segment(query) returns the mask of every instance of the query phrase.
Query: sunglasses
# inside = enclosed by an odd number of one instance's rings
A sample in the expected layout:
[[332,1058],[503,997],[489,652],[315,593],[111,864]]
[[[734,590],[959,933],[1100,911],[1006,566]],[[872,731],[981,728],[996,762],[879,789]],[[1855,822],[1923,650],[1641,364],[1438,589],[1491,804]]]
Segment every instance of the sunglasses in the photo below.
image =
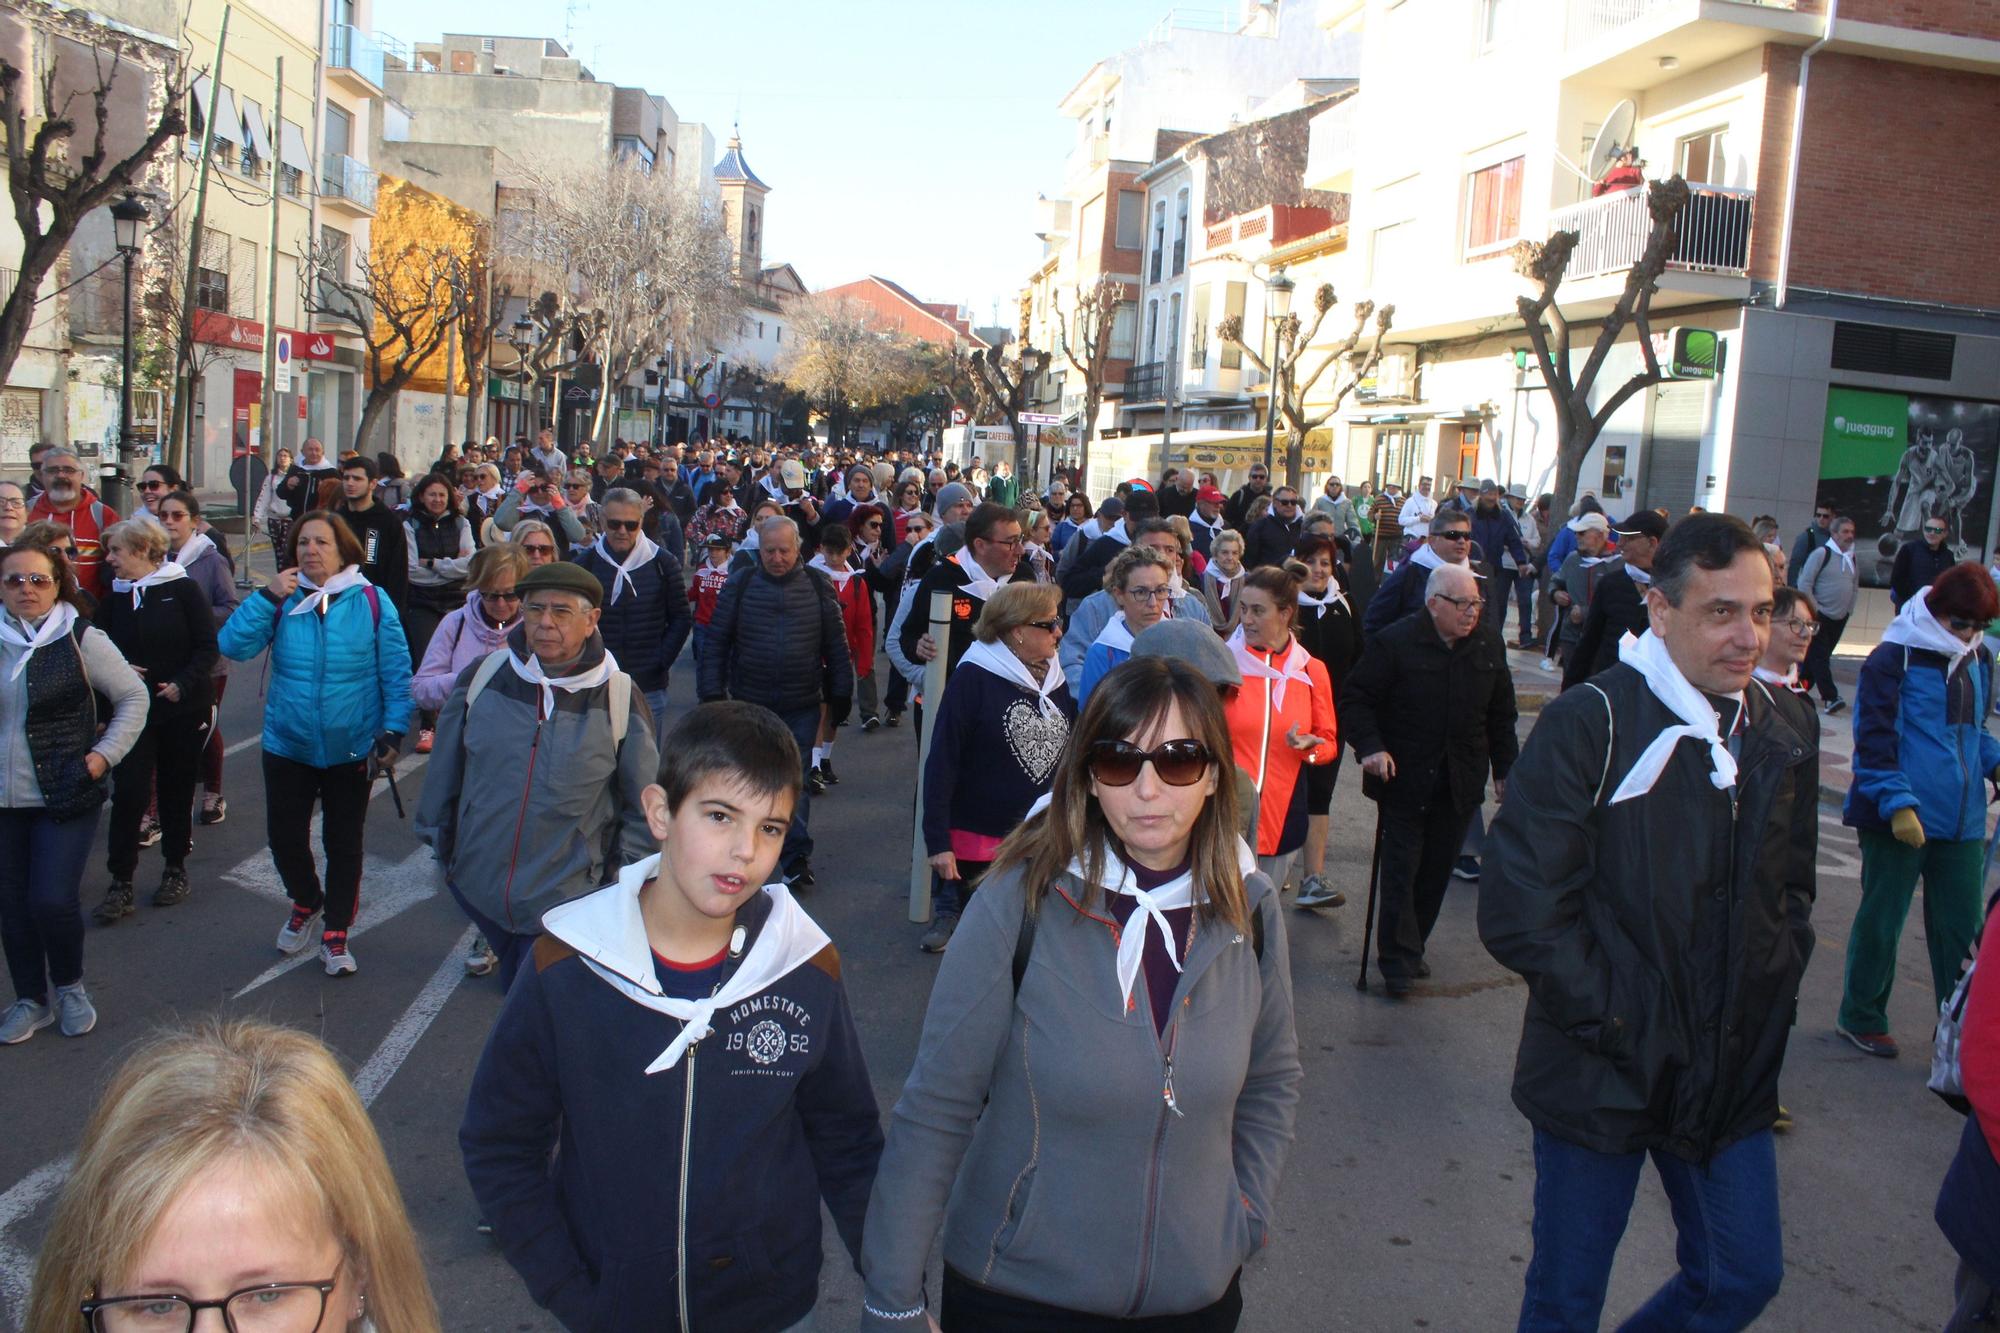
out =
[[1063,623],[1060,618],[1046,620],[1025,622],[1027,626],[1051,633],[1061,633]]
[[589,482],[572,482],[565,484],[565,488],[569,490],[585,490],[589,489]]
[[1937,535],[1941,535],[1948,530],[1943,526],[1924,525],[1923,531],[1928,534]]
[[140,489],[144,491],[154,491],[167,489],[166,483],[159,481],[149,480],[140,482]]
[[522,548],[528,555],[542,555],[553,556],[555,552],[554,544],[539,544],[523,543]]
[[6,587],[17,590],[24,587],[41,588],[52,585],[55,581],[52,576],[40,573],[15,573],[5,575],[3,580]]
[[[1984,622],[1955,616],[1948,619],[1949,626],[1953,631],[1961,632],[1982,627]],[[9,576],[9,582],[11,587],[13,578],[18,576]]]
[[1101,785],[1124,788],[1136,781],[1143,766],[1151,761],[1157,777],[1167,785],[1181,787],[1192,785],[1204,776],[1213,761],[1212,753],[1203,742],[1191,738],[1166,742],[1149,751],[1124,740],[1099,740],[1092,743],[1086,763],[1089,773]]
[[1452,541],[1465,541],[1469,542],[1471,538],[1469,530],[1453,530],[1455,531],[1435,532],[1430,535],[1437,539]]

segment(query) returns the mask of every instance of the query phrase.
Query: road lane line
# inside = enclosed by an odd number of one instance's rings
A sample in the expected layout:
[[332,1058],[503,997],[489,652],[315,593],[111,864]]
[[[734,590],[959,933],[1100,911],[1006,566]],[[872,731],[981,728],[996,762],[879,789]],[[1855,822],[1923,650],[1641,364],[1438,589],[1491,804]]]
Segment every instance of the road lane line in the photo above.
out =
[[465,976],[464,957],[478,931],[475,926],[468,926],[422,989],[354,1078],[354,1084],[364,1105],[371,1105],[399,1069]]
[[261,733],[259,733],[226,747],[224,752],[226,757],[232,756],[244,750],[261,744]]

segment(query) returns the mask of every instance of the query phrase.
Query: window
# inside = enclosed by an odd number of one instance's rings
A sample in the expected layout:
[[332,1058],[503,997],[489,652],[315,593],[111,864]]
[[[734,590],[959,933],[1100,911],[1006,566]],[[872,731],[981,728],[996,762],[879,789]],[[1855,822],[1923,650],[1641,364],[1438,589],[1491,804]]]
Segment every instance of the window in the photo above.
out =
[[1159,317],[1160,309],[1158,299],[1148,301],[1147,329],[1145,343],[1145,362],[1150,363],[1159,360],[1158,349]]
[[1107,135],[1112,131],[1116,106],[1116,94],[1112,93],[1106,97],[1102,110],[1102,132]]
[[349,154],[351,147],[352,124],[350,114],[329,103],[326,108],[327,115],[324,148],[328,154]]
[[300,196],[302,191],[302,171],[288,164],[281,167],[281,186],[283,193],[290,197],[296,198]]
[[1378,286],[1388,277],[1409,271],[1415,258],[1415,245],[1417,230],[1414,220],[1407,220],[1376,229],[1373,233],[1370,282]]
[[1477,50],[1481,52],[1492,50],[1514,35],[1521,10],[1520,0],[1479,0]]
[[492,37],[484,37],[480,39],[480,49],[482,53],[491,54],[495,53],[495,39]]
[[1114,314],[1110,335],[1109,358],[1130,361],[1134,357],[1138,315],[1138,305],[1136,301],[1122,301],[1118,305]]
[[1677,146],[1678,173],[1691,184],[1701,183],[1720,185],[1726,184],[1725,129],[1717,128],[1680,139]]
[[[1181,324],[1182,296],[1178,291],[1170,296],[1167,342],[1168,354],[1166,359],[1171,362],[1178,354]],[[1169,373],[1166,378],[1170,383],[1173,376]]]
[[759,251],[760,241],[760,217],[759,210],[750,207],[747,211],[746,244],[746,251],[754,257]]
[[1116,248],[1123,250],[1140,250],[1144,243],[1144,192],[1125,190],[1118,193]]
[[1210,284],[1202,284],[1195,289],[1193,308],[1193,326],[1189,343],[1189,354],[1187,368],[1198,376],[1204,371],[1205,367],[1209,333],[1210,311]]
[[196,272],[196,304],[199,309],[229,313],[229,276],[230,240],[228,236],[211,228],[203,228],[202,237]]
[[1164,200],[1155,204],[1154,213],[1154,231],[1153,248],[1150,272],[1150,280],[1156,282],[1161,281],[1166,238],[1166,204]]
[[[1225,283],[1224,319],[1242,320],[1245,310],[1247,288],[1244,282],[1233,281]],[[1227,370],[1240,369],[1242,364],[1242,349],[1234,343],[1225,343],[1221,349],[1220,368]],[[1244,328],[1243,337],[1248,339],[1253,336],[1249,328]]]
[[1525,158],[1517,156],[1474,172],[1468,178],[1465,250],[1468,256],[1492,251],[1520,238],[1522,188]]
[[1187,256],[1187,239],[1189,219],[1190,193],[1186,187],[1179,191],[1177,198],[1177,220],[1171,273],[1177,277],[1186,270]]
[[326,257],[326,263],[317,276],[316,302],[323,311],[335,313],[352,308],[353,299],[340,290],[341,284],[347,283],[351,240],[347,234],[332,227],[322,226],[320,230],[321,247]]

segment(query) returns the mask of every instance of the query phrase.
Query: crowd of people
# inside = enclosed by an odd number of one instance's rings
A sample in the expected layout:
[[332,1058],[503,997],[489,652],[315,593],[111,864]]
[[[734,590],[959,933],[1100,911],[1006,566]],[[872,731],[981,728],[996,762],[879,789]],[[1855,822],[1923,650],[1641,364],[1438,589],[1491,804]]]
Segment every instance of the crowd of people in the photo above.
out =
[[[111,805],[102,927],[133,915],[142,848],[162,849],[154,909],[186,902],[196,828],[225,819],[217,715],[228,663],[264,658],[271,676],[260,740],[267,841],[291,906],[274,945],[350,976],[371,785],[410,751],[429,755],[414,825],[477,934],[464,966],[507,993],[471,1087],[459,1144],[482,1220],[535,1299],[569,1329],[811,1327],[825,1205],[866,1284],[862,1328],[1231,1330],[1243,1312],[1242,1263],[1268,1242],[1303,1083],[1282,907],[1329,913],[1349,900],[1326,869],[1337,777],[1350,752],[1374,816],[1361,967],[1397,1003],[1425,994],[1429,944],[1454,877],[1477,882],[1480,942],[1527,986],[1513,1097],[1535,1135],[1534,1239],[1519,1327],[1595,1329],[1639,1174],[1650,1157],[1674,1206],[1678,1269],[1634,1318],[1643,1328],[1745,1328],[1783,1277],[1774,1134],[1789,1124],[1777,1083],[1814,939],[1821,719],[1846,709],[1830,656],[1858,602],[1853,522],[1825,505],[1789,554],[1770,520],[1636,510],[1614,519],[1587,493],[1565,519],[1490,481],[1297,491],[1254,465],[1234,493],[1186,468],[1089,496],[1064,476],[1036,495],[1006,465],[722,442],[565,452],[547,432],[449,449],[424,473],[308,440],[265,479],[254,507],[276,568],[240,598],[228,546],[171,468],[149,468],[130,518],[98,500],[66,450],[40,450],[34,491],[0,482],[0,932],[15,993],[0,1043],[90,1032],[81,893],[102,805]],[[393,1180],[354,1093],[315,1042],[241,1024],[169,1034],[129,1060],[89,1127],[37,1281],[32,1329],[190,1327],[205,1308],[244,1328],[439,1327]],[[2000,1280],[2000,981],[1960,971],[1985,919],[1986,782],[2000,783],[1989,626],[2000,620],[1997,571],[1937,558],[1927,525],[1889,628],[1859,670],[1849,823],[1864,867],[1835,1031],[1871,1056],[1898,1055],[1886,1013],[1901,931],[1920,877],[1934,1000],[1959,1007],[1968,1124],[1938,1214],[1962,1261],[1954,1328],[1982,1327]],[[883,1126],[834,944],[802,904],[816,887],[811,807],[834,796],[840,736],[898,727],[907,715],[934,913],[915,944],[942,957],[915,1062]],[[276,1151],[295,1174],[342,1163],[318,1210],[282,1210],[257,1170]],[[1511,648],[1563,685],[1522,742]],[[191,1242],[232,1190],[248,1198],[209,1245]],[[239,1256],[260,1257],[265,1283],[228,1290]],[[693,675],[694,708],[668,705],[676,667]],[[245,1113],[229,1100],[260,1080],[282,1086]],[[155,1133],[152,1103],[171,1105],[186,1134]],[[929,1290],[925,1262],[941,1230],[945,1278]]]

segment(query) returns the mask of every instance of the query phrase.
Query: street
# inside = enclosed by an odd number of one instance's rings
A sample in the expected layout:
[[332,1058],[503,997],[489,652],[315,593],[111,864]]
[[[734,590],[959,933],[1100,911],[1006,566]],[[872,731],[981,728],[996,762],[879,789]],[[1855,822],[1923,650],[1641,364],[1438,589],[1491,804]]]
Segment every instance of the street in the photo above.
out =
[[[353,942],[360,974],[336,981],[322,975],[310,951],[287,961],[271,945],[285,908],[265,847],[257,744],[261,662],[238,665],[226,702],[228,822],[196,831],[193,899],[170,911],[146,905],[160,866],[156,850],[142,854],[139,911],[113,929],[91,928],[85,972],[103,1018],[93,1036],[65,1041],[52,1030],[0,1054],[0,1308],[5,1328],[19,1328],[32,1265],[69,1154],[106,1078],[125,1049],[164,1023],[216,1016],[267,1018],[317,1032],[341,1055],[369,1102],[418,1230],[447,1329],[553,1329],[489,1241],[478,1234],[455,1139],[466,1087],[500,997],[495,980],[463,977],[467,925],[381,783],[369,818],[368,874]],[[1349,769],[1337,793],[1331,870],[1350,902],[1319,917],[1286,911],[1306,1085],[1273,1243],[1245,1275],[1246,1330],[1511,1328],[1528,1255],[1533,1175],[1528,1128],[1507,1097],[1524,990],[1480,949],[1473,926],[1475,887],[1456,880],[1430,953],[1435,979],[1402,1005],[1354,989],[1373,813]],[[1932,1202],[1962,1122],[1923,1087],[1931,1019],[1920,910],[1905,930],[1892,1023],[1906,1050],[1898,1062],[1869,1059],[1832,1036],[1846,930],[1858,898],[1855,838],[1823,807],[1818,937],[1784,1085],[1798,1128],[1779,1142],[1786,1253],[1786,1284],[1758,1328],[1843,1330],[1936,1328],[1950,1308],[1951,1253],[1931,1221]],[[846,730],[835,758],[843,783],[812,803],[818,885],[803,901],[837,941],[885,1114],[912,1058],[935,961],[915,948],[919,928],[905,921],[914,743],[908,726],[867,735]],[[1663,1196],[1648,1172],[1613,1279],[1605,1325],[1627,1316],[1673,1268],[1673,1230]],[[830,1226],[819,1328],[851,1328],[859,1313],[859,1286]],[[412,807],[424,777],[422,756],[401,768],[401,801]],[[683,659],[672,684],[677,707],[692,702],[693,662]],[[104,889],[101,850],[83,884],[86,909]]]

